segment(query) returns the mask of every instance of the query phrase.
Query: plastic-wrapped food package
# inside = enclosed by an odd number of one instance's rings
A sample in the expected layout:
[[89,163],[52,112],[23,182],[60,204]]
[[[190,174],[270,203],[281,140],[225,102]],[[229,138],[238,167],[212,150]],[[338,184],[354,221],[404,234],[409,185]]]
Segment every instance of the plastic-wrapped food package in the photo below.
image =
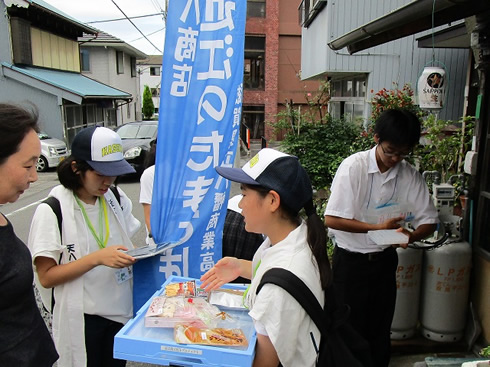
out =
[[207,328],[201,328],[191,325],[179,324],[174,327],[174,339],[177,343],[186,344],[195,344],[219,346],[238,347],[248,346],[248,342],[242,330],[235,328],[215,328],[211,329]]
[[200,298],[174,297],[156,296],[152,301],[145,316],[145,327],[173,327],[178,323],[184,323],[200,327],[215,327],[220,318],[220,310],[215,306],[208,303],[205,299]]
[[188,281],[184,282],[179,282],[171,283],[165,286],[165,295],[168,297],[182,296],[187,297],[192,297],[196,296],[197,290],[195,281]]

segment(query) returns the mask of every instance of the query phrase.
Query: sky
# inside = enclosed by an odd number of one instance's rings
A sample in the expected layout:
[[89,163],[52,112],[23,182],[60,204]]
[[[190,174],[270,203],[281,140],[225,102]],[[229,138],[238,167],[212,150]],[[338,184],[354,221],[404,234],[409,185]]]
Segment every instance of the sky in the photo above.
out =
[[165,23],[162,15],[131,19],[132,21],[151,42],[148,42],[143,36],[127,19],[118,21],[98,23],[89,23],[95,21],[125,18],[125,17],[118,7],[129,17],[141,16],[160,13],[165,9],[165,0],[113,0],[71,0],[43,0],[46,2],[81,22],[97,28],[122,40],[148,55],[155,55],[162,54],[163,50],[165,31]]

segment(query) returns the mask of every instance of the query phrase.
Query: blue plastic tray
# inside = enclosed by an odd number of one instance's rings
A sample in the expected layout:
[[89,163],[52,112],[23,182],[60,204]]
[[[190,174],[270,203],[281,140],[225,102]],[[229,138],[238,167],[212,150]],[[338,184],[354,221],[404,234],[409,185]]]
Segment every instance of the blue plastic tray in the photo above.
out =
[[[239,323],[249,342],[248,347],[237,348],[233,347],[219,347],[184,344],[176,344],[173,339],[173,328],[149,328],[144,326],[144,317],[153,297],[162,294],[168,283],[188,281],[194,279],[182,277],[171,276],[153,296],[143,305],[134,318],[129,321],[115,336],[114,347],[114,357],[125,360],[163,365],[180,366],[184,367],[205,366],[244,367],[251,366],[254,358],[256,339],[256,335],[252,320],[246,311],[225,310],[229,315]],[[244,290],[246,286],[238,284],[226,284],[225,288]],[[196,280],[197,285],[201,283]]]

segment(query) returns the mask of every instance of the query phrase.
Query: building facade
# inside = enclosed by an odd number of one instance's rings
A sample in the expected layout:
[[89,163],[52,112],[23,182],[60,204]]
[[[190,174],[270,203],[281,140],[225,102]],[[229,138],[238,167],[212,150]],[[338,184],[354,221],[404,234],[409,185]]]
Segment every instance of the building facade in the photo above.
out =
[[139,75],[140,79],[140,94],[142,97],[144,89],[146,85],[148,86],[152,95],[152,99],[155,109],[155,114],[157,117],[159,113],[160,99],[161,77],[162,59],[162,55],[149,55],[146,59],[138,61],[137,64],[137,71]]
[[242,113],[242,125],[240,134],[242,141],[247,141],[247,135],[252,140],[259,140],[263,137],[267,140],[279,140],[283,137],[275,135],[272,125],[277,119],[277,114],[283,109],[287,100],[297,106],[306,104],[305,93],[317,90],[319,81],[301,81],[300,75],[301,57],[301,28],[298,23],[297,10],[298,0],[267,1],[263,0],[247,0],[247,14],[244,57],[244,93]]
[[[119,84],[111,80],[101,82],[81,74],[81,66],[85,60],[81,56],[78,38],[85,34],[95,38],[98,31],[61,12],[42,0],[21,0],[13,2],[0,0],[0,101],[5,102],[25,104],[33,104],[38,110],[41,129],[49,135],[65,141],[69,147],[76,133],[87,126],[96,125],[115,127],[122,121],[117,117],[129,111],[122,109],[134,100],[133,94],[119,88],[127,88],[126,84]],[[124,66],[129,73],[129,58],[124,58]],[[139,86],[134,93],[139,94]]]
[[[488,223],[490,212],[490,174],[488,168],[490,161],[490,43],[490,2],[481,0],[445,1],[421,0],[380,2],[348,0],[334,3],[321,0],[302,0],[300,10],[303,27],[303,67],[306,77],[312,78],[317,75],[344,76],[348,78],[352,72],[356,77],[360,72],[367,75],[368,86],[366,90],[370,93],[369,88],[386,87],[391,80],[415,84],[421,69],[428,61],[437,60],[446,70],[448,78],[446,103],[439,115],[442,119],[455,120],[463,116],[474,116],[475,125],[472,150],[466,157],[464,168],[464,177],[468,178],[467,197],[463,219],[463,238],[471,247],[471,272],[469,291],[468,315],[466,319],[465,340],[475,351],[479,351],[478,345],[485,348],[490,342],[490,250],[490,233]],[[440,289],[444,293],[461,291],[462,287],[442,285]],[[439,268],[437,274],[442,281],[438,285],[448,280]],[[309,59],[305,55],[319,53],[319,58]],[[452,303],[446,301],[445,307],[452,307]],[[388,63],[389,56],[396,60]],[[448,326],[454,321],[447,320]]]
[[463,114],[464,89],[467,77],[467,70],[470,57],[470,49],[448,48],[418,48],[417,38],[432,34],[430,30],[378,45],[352,55],[344,49],[334,50],[327,45],[338,37],[353,29],[359,27],[370,20],[378,18],[410,2],[409,0],[400,0],[385,2],[350,0],[339,2],[329,2],[322,0],[303,0],[299,8],[302,31],[302,57],[301,69],[303,79],[328,78],[332,82],[333,94],[329,107],[330,113],[335,117],[368,118],[371,110],[369,103],[376,92],[384,88],[388,89],[401,88],[408,83],[415,90],[420,76],[425,66],[442,66],[446,69],[447,85],[447,92],[444,107],[438,116],[443,119],[458,120]]
[[137,72],[137,64],[138,60],[146,59],[147,55],[121,40],[111,35],[99,30],[95,35],[91,34],[85,34],[77,39],[80,44],[80,66],[82,74],[103,83],[131,94],[132,99],[118,104],[117,115],[117,125],[142,119],[141,108],[142,93],[140,91],[140,87],[139,76]]

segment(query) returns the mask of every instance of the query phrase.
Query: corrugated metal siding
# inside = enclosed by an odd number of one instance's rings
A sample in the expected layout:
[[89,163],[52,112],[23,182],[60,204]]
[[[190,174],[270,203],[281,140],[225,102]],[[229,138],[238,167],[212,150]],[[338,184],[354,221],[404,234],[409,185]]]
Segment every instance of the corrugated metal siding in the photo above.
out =
[[[387,1],[365,0],[347,0],[345,1],[330,1],[322,12],[318,14],[308,29],[303,29],[303,53],[316,54],[305,63],[302,57],[302,78],[309,78],[321,74],[333,75],[339,73],[368,73],[368,80],[366,102],[366,118],[369,113],[368,102],[372,99],[371,89],[374,93],[383,88],[391,89],[397,86],[401,88],[405,83],[410,83],[415,90],[417,81],[425,65],[432,60],[432,49],[418,49],[416,38],[431,32],[429,31],[397,40],[365,50],[350,56],[345,49],[338,51],[332,51],[327,44],[331,40],[408,3],[408,0]],[[465,83],[469,49],[435,49],[435,60],[442,62],[446,67],[446,74],[448,79],[446,103],[440,114],[440,118],[449,119],[459,119],[463,112],[464,87]]]
[[1,80],[0,97],[0,102],[15,103],[25,105],[31,103],[37,106],[39,113],[39,120],[40,128],[51,136],[64,141],[64,127],[61,117],[61,109],[57,102],[58,102],[57,97],[53,95],[32,87],[26,84],[20,83],[7,78]]

